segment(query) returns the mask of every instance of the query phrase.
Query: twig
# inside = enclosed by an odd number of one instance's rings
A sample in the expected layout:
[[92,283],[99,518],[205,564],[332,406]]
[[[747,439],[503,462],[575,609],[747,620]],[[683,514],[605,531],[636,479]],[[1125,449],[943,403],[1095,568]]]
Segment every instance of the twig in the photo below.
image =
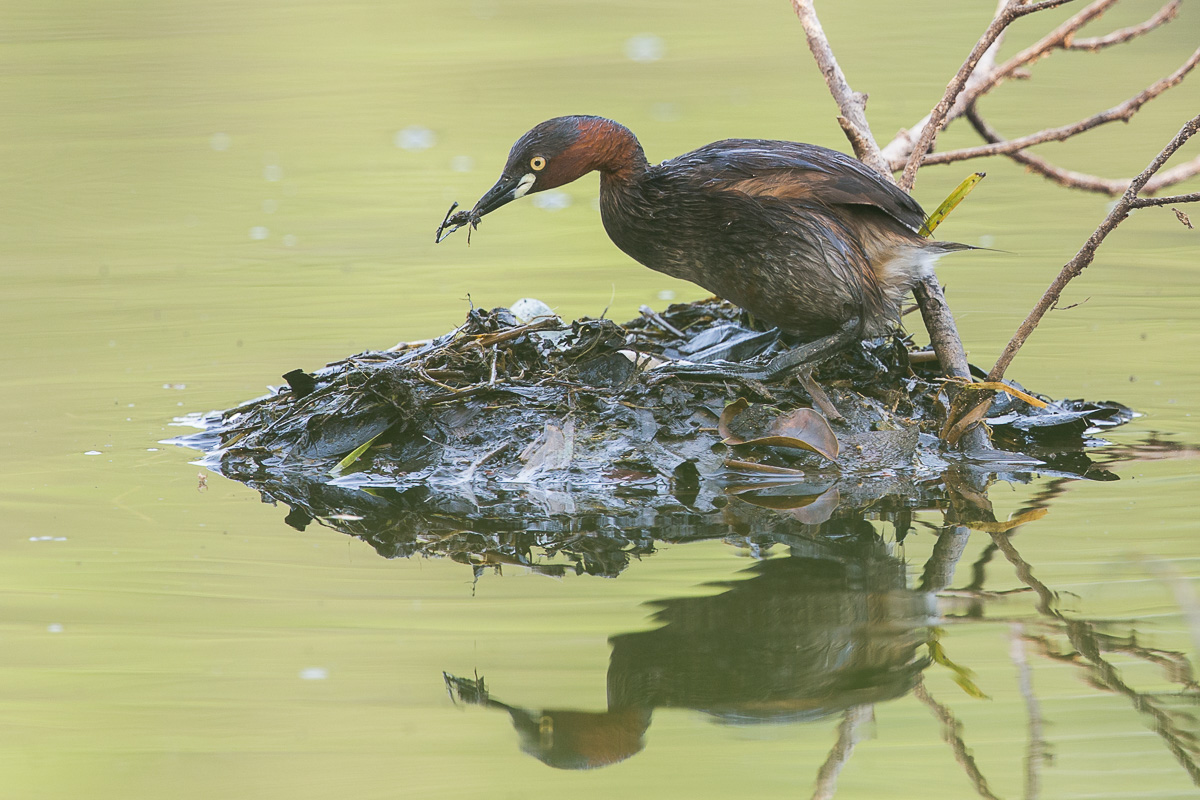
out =
[[[977,65],[968,78],[962,94],[950,110],[947,123],[961,115],[965,111],[967,99],[977,97],[976,90],[981,81],[994,70],[997,54],[1002,44],[1006,31],[1001,31],[990,47],[985,50]],[[893,171],[902,170],[913,149],[916,139],[920,137],[932,116],[927,113],[922,119],[908,129],[903,129],[886,145],[881,149],[881,153]],[[1009,0],[998,0],[995,15],[1001,14]]]
[[841,112],[838,120],[854,149],[856,157],[892,181],[891,171],[872,134],[865,113],[867,95],[853,91],[836,59],[815,11],[812,0],[792,0],[792,6],[805,32],[809,47],[831,93]]
[[[1042,0],[1038,2],[1023,2],[1019,0],[1010,0],[993,19],[947,87],[942,98],[931,112],[930,118],[913,147],[898,185],[906,191],[911,190],[924,157],[930,152],[938,134],[947,122],[949,114],[984,55],[1001,36],[1007,27],[1017,19],[1042,10],[1056,7],[1074,0]],[[1087,21],[1098,16],[1117,0],[1099,0],[1062,25],[1051,36],[1073,24],[1072,32]],[[974,89],[976,95],[984,93],[1013,71],[1002,67],[995,70]],[[1054,45],[1047,45],[1046,52]],[[1037,58],[1031,57],[1025,64]],[[1063,33],[1063,37],[1071,34]]]
[[1146,207],[1170,205],[1175,203],[1200,202],[1200,191],[1188,194],[1149,198],[1137,198],[1131,205],[1132,208],[1142,208]]
[[1022,323],[989,373],[988,380],[999,381],[1021,347],[1036,328],[1044,314],[1056,304],[1065,286],[1091,263],[1097,250],[1104,240],[1129,214],[1139,199],[1139,194],[1146,186],[1154,175],[1177,150],[1200,129],[1200,114],[1188,122],[1139,175],[1132,180],[1121,199],[1074,257],[1065,265],[1037,304]]
[[1020,76],[1027,67],[1048,56],[1054,51],[1063,48],[1083,26],[1099,18],[1119,0],[1095,0],[1093,2],[1062,23],[1033,44],[1022,50],[992,71],[975,89],[975,97],[967,99],[967,103],[971,104],[980,96],[989,92],[1006,79]]
[[1171,0],[1146,21],[1141,24],[1120,29],[1103,36],[1080,39],[1073,39],[1064,45],[1064,49],[1069,50],[1094,52],[1115,44],[1125,43],[1154,29],[1170,21],[1176,17],[1181,6],[1182,0]]
[[647,305],[640,305],[639,312],[663,329],[678,338],[685,338],[685,334],[667,321],[659,314]]
[[[970,369],[957,327],[942,290],[934,274],[931,272],[915,285],[913,290],[921,310],[922,318],[930,338],[931,345],[936,353],[945,375],[971,380]],[[964,447],[968,452],[985,450],[991,446],[988,435],[982,426],[976,425],[970,428],[962,438]]]
[[921,163],[926,166],[946,164],[974,158],[996,155],[1007,155],[1038,144],[1064,140],[1104,124],[1116,121],[1128,122],[1146,103],[1179,83],[1200,61],[1199,47],[1178,70],[1120,104],[1087,118],[1068,125],[1046,129],[1021,137],[996,141],[983,145],[927,155]]
[[[1095,192],[1113,196],[1122,194],[1129,185],[1130,179],[1107,179],[1058,167],[1041,157],[1025,151],[1009,154],[1009,158],[1066,187]],[[1190,161],[1159,173],[1142,189],[1145,193],[1152,194],[1200,173],[1200,156]],[[1003,141],[1003,137],[978,114],[977,110],[972,109],[967,112],[968,120],[981,136],[991,142]]]
[[[1129,41],[1174,19],[1180,6],[1180,0],[1171,0],[1145,23],[1091,39],[1076,39],[1076,35],[1081,28],[1099,17],[1119,0],[1096,0],[1033,44],[1027,47],[997,68],[994,55],[1005,34],[1002,30],[971,72],[960,94],[948,111],[942,127],[961,116],[981,97],[1009,78],[1027,77],[1026,68],[1059,49],[1070,49],[1095,51],[1111,45]],[[916,139],[923,135],[932,116],[928,115],[907,130],[902,130],[881,151],[894,171],[904,169],[912,155]],[[1000,17],[1009,4],[1009,0],[1000,0],[995,17]]]

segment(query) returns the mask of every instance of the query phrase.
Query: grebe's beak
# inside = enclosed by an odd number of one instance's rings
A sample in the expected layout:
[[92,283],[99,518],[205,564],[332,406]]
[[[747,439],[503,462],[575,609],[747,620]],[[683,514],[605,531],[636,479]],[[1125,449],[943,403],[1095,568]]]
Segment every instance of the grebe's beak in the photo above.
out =
[[526,194],[533,185],[536,177],[533,172],[515,177],[502,176],[499,181],[480,198],[470,214],[476,219]]

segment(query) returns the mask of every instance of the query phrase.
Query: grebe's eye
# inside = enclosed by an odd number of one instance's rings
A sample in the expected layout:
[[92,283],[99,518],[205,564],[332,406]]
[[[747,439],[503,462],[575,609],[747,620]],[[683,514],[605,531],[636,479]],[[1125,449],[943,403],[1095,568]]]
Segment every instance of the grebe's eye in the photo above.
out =
[[546,165],[546,158],[539,156],[537,156],[531,159],[530,165],[533,170],[538,171],[542,170]]

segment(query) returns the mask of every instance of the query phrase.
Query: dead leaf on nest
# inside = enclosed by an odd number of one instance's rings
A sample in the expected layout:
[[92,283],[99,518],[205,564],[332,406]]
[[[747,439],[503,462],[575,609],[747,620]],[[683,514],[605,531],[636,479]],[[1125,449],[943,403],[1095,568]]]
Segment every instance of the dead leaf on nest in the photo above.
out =
[[817,453],[832,461],[838,457],[839,443],[828,422],[820,413],[810,408],[800,408],[776,416],[761,435],[743,438],[733,433],[730,427],[737,417],[751,407],[748,401],[743,398],[739,398],[724,409],[720,418],[718,429],[726,444],[737,445],[780,447],[808,450]]

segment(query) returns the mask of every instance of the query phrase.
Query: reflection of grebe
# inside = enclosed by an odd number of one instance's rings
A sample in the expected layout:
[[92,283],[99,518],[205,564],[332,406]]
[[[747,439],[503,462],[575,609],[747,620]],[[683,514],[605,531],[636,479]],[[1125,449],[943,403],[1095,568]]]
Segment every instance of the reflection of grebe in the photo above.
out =
[[719,584],[726,591],[710,596],[657,601],[654,619],[665,624],[654,630],[613,636],[608,676],[608,712],[561,710],[532,711],[491,700],[481,682],[447,677],[448,684],[460,699],[506,710],[520,734],[522,748],[551,766],[573,769],[593,768],[621,761],[639,751],[654,708],[671,707],[701,710],[733,725],[818,719],[853,706],[888,700],[905,694],[927,662],[916,655],[932,612],[931,597],[906,589],[903,564],[890,556],[874,536],[870,547],[843,548],[824,541],[793,545],[791,556],[758,562],[744,572],[751,577]]

